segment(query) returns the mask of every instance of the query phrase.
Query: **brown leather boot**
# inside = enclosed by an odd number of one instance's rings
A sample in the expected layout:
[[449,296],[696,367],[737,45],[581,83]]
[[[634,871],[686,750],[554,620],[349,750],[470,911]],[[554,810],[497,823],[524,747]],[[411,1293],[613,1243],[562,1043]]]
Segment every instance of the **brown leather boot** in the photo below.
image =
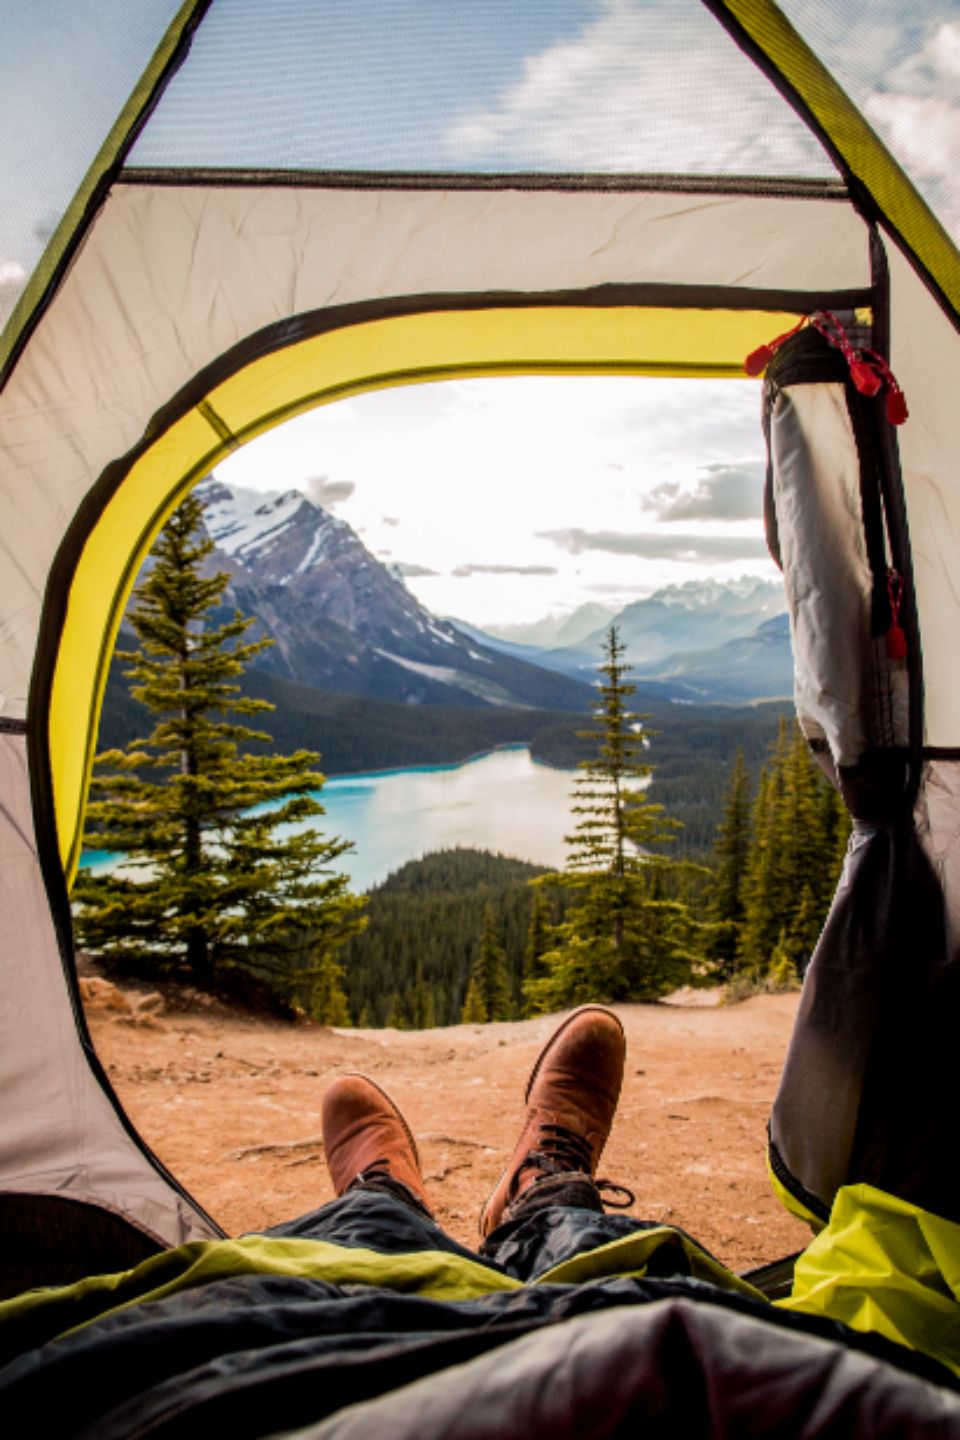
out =
[[[515,1213],[521,1201],[529,1203],[531,1187],[548,1177],[565,1176],[592,1183],[612,1124],[621,1088],[625,1054],[624,1030],[617,1017],[603,1007],[588,1004],[572,1013],[558,1028],[543,1049],[533,1069],[526,1091],[527,1110],[524,1125],[512,1158],[481,1213],[480,1232],[484,1237]],[[596,1208],[603,1209],[597,1194]]]
[[[403,1115],[387,1094],[368,1078],[356,1073],[337,1078],[328,1088],[323,1100],[322,1123],[326,1162],[338,1197],[357,1184],[387,1180],[400,1185],[414,1197],[416,1205],[430,1213],[429,1203],[422,1179],[416,1143]],[[382,1188],[393,1189],[388,1182]]]

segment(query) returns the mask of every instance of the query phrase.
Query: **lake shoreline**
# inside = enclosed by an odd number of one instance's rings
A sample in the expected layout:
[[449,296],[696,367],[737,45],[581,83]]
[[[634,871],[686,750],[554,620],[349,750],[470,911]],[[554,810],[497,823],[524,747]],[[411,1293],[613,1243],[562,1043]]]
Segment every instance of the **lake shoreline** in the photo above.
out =
[[[431,762],[374,769],[335,771],[321,770],[325,778],[325,784],[340,780],[385,777],[404,774],[421,773],[433,773],[456,770],[498,753],[524,751],[528,752],[532,764],[560,773],[576,774],[574,767],[552,765],[549,761],[540,759],[532,753],[530,742],[519,741],[502,743],[472,752],[462,759],[437,763]],[[322,790],[311,793],[323,794]]]
[[[407,862],[437,849],[464,847],[508,855],[553,869],[565,863],[565,841],[575,823],[571,807],[575,770],[550,766],[534,758],[527,743],[509,742],[473,754],[465,761],[353,772],[328,777],[323,787],[313,792],[323,814],[292,822],[294,829],[319,829],[348,841],[352,848],[341,855],[338,865],[356,891],[365,893]],[[83,870],[125,864],[124,856],[89,849],[80,857]]]

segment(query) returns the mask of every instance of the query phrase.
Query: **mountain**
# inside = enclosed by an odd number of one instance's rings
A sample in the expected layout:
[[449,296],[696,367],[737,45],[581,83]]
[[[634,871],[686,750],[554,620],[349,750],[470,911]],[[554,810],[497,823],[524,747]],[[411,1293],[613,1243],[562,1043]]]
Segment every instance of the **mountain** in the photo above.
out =
[[688,651],[671,655],[661,661],[632,667],[633,678],[659,681],[672,698],[697,703],[721,702],[732,703],[792,696],[793,690],[793,664],[788,615],[780,614],[764,622],[748,635],[739,637],[711,650]]
[[524,660],[532,664],[542,664],[540,657],[546,653],[543,649],[532,644],[506,639],[499,635],[457,618],[448,617],[449,623],[473,641],[501,654]]
[[[791,693],[792,683],[782,684],[789,658],[789,639],[786,625],[776,634],[787,643],[786,659],[762,640],[719,657],[718,648],[738,639],[746,639],[768,620],[783,615],[786,605],[782,584],[744,576],[733,582],[695,581],[663,588],[647,598],[630,604],[578,643],[545,649],[503,639],[457,622],[476,641],[569,677],[594,682],[601,655],[601,647],[609,624],[614,622],[627,649],[627,660],[633,674],[656,681],[659,694],[674,694],[677,687],[666,682],[674,677],[693,673],[694,662],[711,699],[724,699],[728,691],[750,697]],[[741,684],[735,673],[723,674],[721,666],[736,666],[741,660],[749,666]],[[690,656],[692,665],[685,670],[680,657]]]
[[238,608],[257,617],[260,629],[276,643],[258,659],[257,666],[312,688],[416,704],[521,706],[580,711],[590,703],[590,691],[583,682],[496,651],[428,612],[389,569],[372,556],[350,526],[295,490],[271,494],[242,490],[214,478],[199,488],[207,530],[216,547],[208,567],[227,571],[232,579],[223,599],[223,615]]
[[[615,608],[587,601],[568,614],[547,616],[535,622],[488,627],[486,634],[488,641],[506,642],[503,647],[511,646],[543,648],[554,648],[575,645],[596,631],[606,628],[617,613]],[[461,629],[464,622],[454,621]]]
[[[709,649],[750,633],[762,622],[784,611],[786,603],[782,585],[755,577],[743,577],[729,582],[702,580],[662,588],[647,598],[631,603],[616,616],[615,621],[632,665],[646,665],[679,652]],[[586,653],[587,663],[593,663],[603,638],[604,626],[589,636],[575,648],[578,653]],[[565,647],[569,656],[572,647]]]

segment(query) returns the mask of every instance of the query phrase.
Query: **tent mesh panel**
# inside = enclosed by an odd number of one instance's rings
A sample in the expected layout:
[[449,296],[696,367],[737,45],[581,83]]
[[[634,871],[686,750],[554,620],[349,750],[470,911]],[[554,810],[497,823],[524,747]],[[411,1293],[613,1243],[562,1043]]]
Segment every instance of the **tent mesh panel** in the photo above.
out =
[[324,5],[304,5],[301,0],[234,0],[211,8],[186,64],[176,76],[131,158],[136,165],[468,172],[672,172],[821,176],[835,173],[820,146],[706,10],[690,0],[591,0],[485,0],[433,0],[412,6],[407,0],[325,0]]

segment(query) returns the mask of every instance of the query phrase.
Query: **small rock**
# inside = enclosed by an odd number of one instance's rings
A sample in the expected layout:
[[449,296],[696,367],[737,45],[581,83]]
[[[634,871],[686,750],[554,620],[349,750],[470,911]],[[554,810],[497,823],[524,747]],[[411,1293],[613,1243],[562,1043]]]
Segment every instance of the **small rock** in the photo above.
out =
[[163,995],[159,992],[149,992],[136,998],[133,1003],[133,1008],[138,1015],[144,1015],[148,1014],[157,1015],[163,1013],[166,1007]]
[[79,978],[80,995],[86,1007],[93,1010],[108,1010],[130,1014],[131,1007],[127,996],[113,983],[103,978],[92,976]]
[[138,1012],[133,1015],[132,1020],[134,1025],[139,1028],[147,1028],[158,1031],[165,1031],[167,1027],[150,1012]]

